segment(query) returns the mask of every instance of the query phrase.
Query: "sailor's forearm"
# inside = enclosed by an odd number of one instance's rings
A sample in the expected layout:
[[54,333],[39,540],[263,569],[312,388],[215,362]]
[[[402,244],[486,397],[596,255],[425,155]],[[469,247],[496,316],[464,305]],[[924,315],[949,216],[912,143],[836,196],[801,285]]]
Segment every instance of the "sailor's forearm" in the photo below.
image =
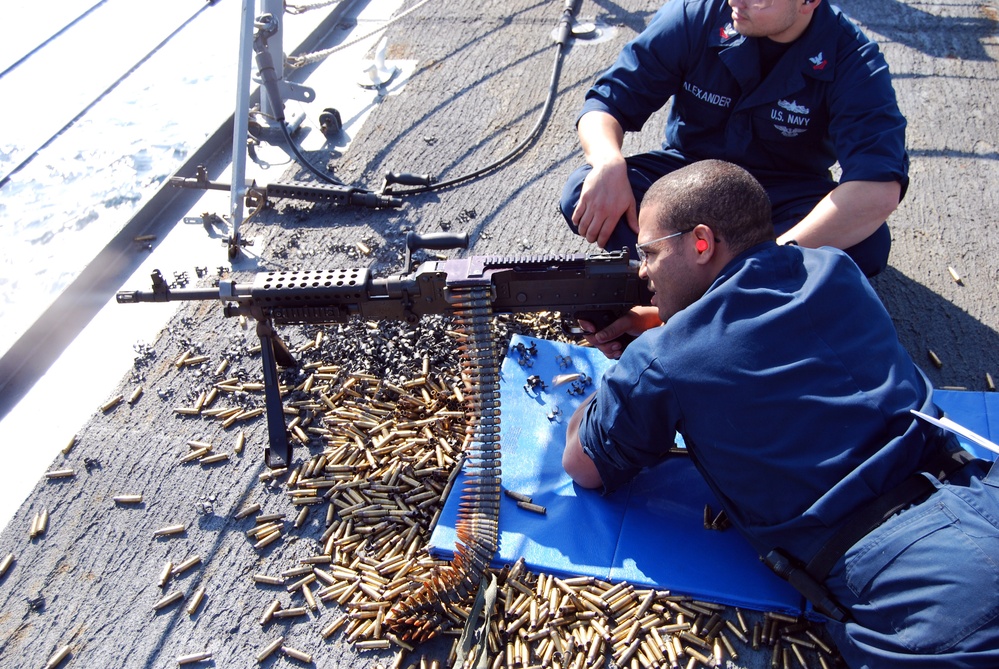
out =
[[901,189],[899,182],[850,181],[841,184],[832,191],[801,221],[778,238],[778,244],[793,240],[800,245],[814,248],[828,246],[845,249],[860,243],[874,233],[878,228],[898,206]]

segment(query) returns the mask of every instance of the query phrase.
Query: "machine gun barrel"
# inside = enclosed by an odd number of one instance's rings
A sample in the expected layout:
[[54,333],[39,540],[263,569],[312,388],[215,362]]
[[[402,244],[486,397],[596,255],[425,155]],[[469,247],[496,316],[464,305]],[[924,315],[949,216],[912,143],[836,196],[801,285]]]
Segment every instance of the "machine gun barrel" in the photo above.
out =
[[164,291],[149,290],[145,291],[138,290],[132,291],[119,291],[116,295],[116,302],[123,304],[146,302],[191,301],[202,301],[220,299],[219,289],[206,288],[202,289],[172,289]]

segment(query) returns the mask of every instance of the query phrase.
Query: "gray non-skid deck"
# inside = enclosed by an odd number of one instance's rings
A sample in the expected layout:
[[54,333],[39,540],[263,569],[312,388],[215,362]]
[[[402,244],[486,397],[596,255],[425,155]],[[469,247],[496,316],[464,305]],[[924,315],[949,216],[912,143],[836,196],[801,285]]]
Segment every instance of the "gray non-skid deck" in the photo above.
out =
[[[215,365],[228,354],[248,378],[260,378],[259,359],[245,351],[254,343],[254,331],[222,317],[218,303],[182,306],[161,338],[142,352],[134,369],[123,369],[119,392],[127,399],[139,383],[145,391],[134,405],[124,402],[80,425],[75,446],[53,461],[51,469],[74,468],[75,477],[41,480],[0,536],[0,558],[12,553],[16,560],[0,580],[0,666],[41,666],[64,644],[73,649],[64,666],[168,667],[185,654],[211,650],[215,667],[252,666],[261,647],[283,633],[288,645],[313,654],[315,666],[366,667],[391,664],[392,651],[358,651],[337,635],[325,640],[320,632],[338,612],[323,605],[304,619],[258,624],[265,607],[274,597],[293,602],[288,592],[252,582],[254,573],[276,573],[317,552],[324,524],[318,513],[273,546],[256,550],[245,532],[253,522],[232,517],[246,503],[258,501],[266,512],[297,513],[280,483],[261,482],[266,428],[262,417],[226,430],[218,420],[177,416],[174,409],[192,400],[208,372],[173,364],[179,354],[193,346]],[[990,2],[884,2],[848,0],[841,5],[882,45],[891,66],[902,110],[908,118],[912,182],[907,197],[891,219],[894,243],[889,270],[874,281],[906,347],[937,385],[985,390],[987,373],[999,377],[999,120],[996,109],[999,8]],[[342,154],[333,143],[309,155],[349,183],[378,188],[385,170],[431,173],[445,179],[479,168],[519,143],[534,123],[544,100],[554,59],[551,36],[563,3],[520,0],[453,3],[432,1],[388,29],[388,59],[417,63],[402,92],[381,99]],[[587,86],[659,7],[658,2],[585,0],[578,15],[601,25],[602,39],[574,42],[567,53],[554,109],[541,138],[514,162],[478,180],[442,192],[409,198],[402,210],[366,210],[283,202],[247,225],[251,258],[235,263],[236,276],[246,281],[252,269],[372,267],[377,274],[400,271],[405,232],[468,232],[475,254],[582,252],[587,245],[569,232],[555,208],[562,181],[581,159],[572,124]],[[248,438],[243,454],[210,466],[178,462],[189,440],[210,441],[219,451],[231,451],[240,427]],[[351,358],[327,362],[365,372],[364,356],[395,355],[393,347],[372,334],[371,351],[363,354],[339,341],[326,348]],[[155,612],[154,603],[175,588],[189,595],[204,584],[207,597],[193,616],[177,603]],[[166,562],[180,563],[193,555],[202,561],[160,587],[157,582]],[[627,143],[634,150],[658,144],[661,128],[654,124]],[[316,328],[283,328],[294,348],[315,336]],[[32,520],[46,509],[49,528],[38,538],[28,539]],[[115,504],[113,496],[142,492],[142,504]],[[299,661],[276,654],[263,666],[298,666]],[[770,659],[748,653],[736,666],[761,666]],[[184,523],[182,534],[154,537],[156,529]],[[320,91],[320,105],[336,106],[337,91]],[[427,657],[445,658],[446,643],[426,648]],[[134,318],[165,305],[133,305]],[[64,392],[87,394],[86,378]],[[38,415],[39,440],[45,436],[46,415]],[[405,373],[408,363],[396,357],[389,362]],[[299,446],[295,455],[301,463],[309,450]],[[52,397],[51,411],[59,412],[60,397]],[[943,364],[938,368],[929,359],[931,349]],[[96,408],[111,398],[90,397]],[[294,169],[286,176],[308,179]]]

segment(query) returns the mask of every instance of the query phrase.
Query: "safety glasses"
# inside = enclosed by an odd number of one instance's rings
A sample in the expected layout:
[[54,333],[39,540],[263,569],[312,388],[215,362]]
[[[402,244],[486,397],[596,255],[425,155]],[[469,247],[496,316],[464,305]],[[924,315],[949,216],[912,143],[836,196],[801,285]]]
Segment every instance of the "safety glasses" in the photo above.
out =
[[677,237],[689,232],[692,230],[683,230],[640,244],[635,245],[638,258],[641,264],[646,263],[648,258],[646,249],[652,245],[662,241]]

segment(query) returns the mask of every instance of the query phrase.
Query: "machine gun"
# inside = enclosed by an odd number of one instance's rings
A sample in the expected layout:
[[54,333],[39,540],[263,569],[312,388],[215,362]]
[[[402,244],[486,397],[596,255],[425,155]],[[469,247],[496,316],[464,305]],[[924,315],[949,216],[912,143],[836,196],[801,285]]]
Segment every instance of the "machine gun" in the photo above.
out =
[[492,313],[515,313],[557,311],[573,319],[586,319],[601,328],[636,305],[649,305],[651,296],[645,282],[638,277],[638,264],[624,250],[590,255],[503,256],[479,256],[421,263],[412,273],[376,278],[368,269],[279,271],[258,273],[251,285],[222,280],[217,289],[170,289],[158,270],[153,272],[151,291],[121,291],[115,296],[118,303],[222,300],[226,317],[254,317],[261,346],[269,446],[264,453],[267,466],[275,469],[291,463],[291,444],[288,437],[279,388],[277,366],[295,367],[298,363],[274,330],[274,325],[342,323],[355,316],[368,320],[402,320],[413,324],[426,314],[453,315],[458,308],[462,289],[487,286]]

